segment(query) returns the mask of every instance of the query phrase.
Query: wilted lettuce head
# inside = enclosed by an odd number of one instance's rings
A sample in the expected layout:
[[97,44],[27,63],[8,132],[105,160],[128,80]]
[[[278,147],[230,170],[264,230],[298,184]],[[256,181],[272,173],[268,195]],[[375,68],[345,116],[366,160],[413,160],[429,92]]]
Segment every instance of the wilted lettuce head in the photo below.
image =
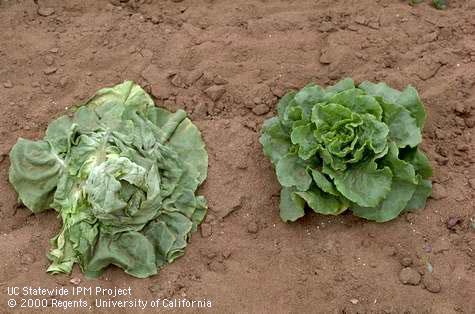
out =
[[157,269],[183,255],[190,233],[195,230],[206,214],[206,200],[201,196],[195,196],[195,191],[207,176],[208,156],[199,131],[186,116],[183,110],[172,113],[155,106],[149,95],[135,83],[127,81],[114,87],[102,89],[75,112],[72,118],[64,115],[50,123],[43,140],[33,141],[20,138],[11,151],[10,181],[18,193],[21,201],[35,213],[51,208],[55,209],[62,218],[63,224],[61,232],[51,240],[52,248],[48,256],[52,263],[47,271],[69,273],[76,262],[88,276],[99,276],[109,264],[117,265],[133,276],[144,278],[157,273]]
[[409,85],[403,92],[392,89],[383,83],[375,84],[366,81],[356,87],[351,79],[344,79],[335,85],[324,89],[311,83],[298,92],[290,92],[281,99],[278,105],[278,116],[265,121],[260,139],[264,152],[275,166],[278,179],[282,186],[280,210],[283,221],[293,221],[303,216],[305,203],[317,213],[338,215],[350,207],[355,215],[368,219],[382,222],[393,219],[403,212],[424,207],[426,198],[431,194],[431,183],[428,179],[431,175],[431,167],[425,155],[418,147],[422,139],[421,131],[427,115],[415,89]]

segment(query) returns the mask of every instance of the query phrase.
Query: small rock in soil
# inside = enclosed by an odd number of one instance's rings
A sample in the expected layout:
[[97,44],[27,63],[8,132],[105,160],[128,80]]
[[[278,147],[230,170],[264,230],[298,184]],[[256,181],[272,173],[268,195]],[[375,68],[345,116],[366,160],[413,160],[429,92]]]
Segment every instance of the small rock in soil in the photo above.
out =
[[319,58],[320,63],[325,64],[331,64],[333,61],[333,59],[331,55],[331,51],[322,51],[321,53],[320,60]]
[[369,248],[371,245],[372,241],[369,239],[363,239],[361,242],[361,246],[365,248]]
[[204,238],[210,237],[212,234],[212,229],[211,225],[207,223],[203,223],[202,225],[201,223],[201,236]]
[[450,217],[449,218],[447,221],[447,228],[453,230],[456,226],[462,222],[462,219],[458,217],[452,217],[454,216]]
[[67,77],[62,77],[59,81],[60,86],[64,88],[68,84],[68,80],[69,81]]
[[371,28],[376,30],[380,28],[380,24],[377,22],[372,22],[368,23],[368,26]]
[[207,222],[212,222],[216,220],[216,217],[212,214],[207,214],[205,220]]
[[185,83],[190,86],[194,84],[197,81],[203,76],[203,72],[199,70],[194,70],[187,75],[185,79]]
[[461,115],[465,114],[466,113],[466,109],[464,105],[465,104],[458,102],[460,103],[457,103],[454,109],[455,113]]
[[209,270],[213,271],[214,272],[224,272],[226,269],[226,267],[224,263],[215,259],[216,260],[212,260],[208,265]]
[[475,125],[475,118],[473,117],[469,118],[467,118],[464,120],[467,127],[469,128],[473,128]]
[[44,60],[45,64],[49,66],[52,66],[54,62],[54,58],[50,55],[46,55]]
[[44,70],[44,74],[49,75],[50,75],[56,72],[57,70],[57,68],[55,67],[49,67]]
[[45,17],[49,16],[55,13],[55,12],[54,8],[45,8],[40,7],[37,11],[38,15]]
[[33,255],[28,253],[22,255],[20,263],[24,265],[29,265],[34,263],[35,259]]
[[421,275],[415,270],[409,267],[404,267],[400,272],[399,276],[399,280],[405,285],[417,285],[420,283],[421,279]]
[[440,238],[436,240],[433,245],[433,252],[436,254],[438,254],[449,250],[450,248],[450,243],[448,239],[444,238]]
[[470,187],[475,190],[475,178],[471,178],[473,179],[469,179],[468,182]]
[[412,213],[407,213],[405,216],[406,221],[412,224],[414,224],[416,219],[416,214]]
[[205,90],[205,94],[211,99],[214,101],[218,101],[224,94],[226,91],[226,90],[223,86],[219,85],[215,85],[210,87]]
[[201,118],[201,119],[206,117],[208,113],[208,111],[207,107],[205,103],[199,103],[194,107],[193,112],[194,118]]
[[182,79],[181,75],[177,74],[173,76],[171,80],[171,84],[176,87],[183,88],[187,87],[186,86],[183,79]]
[[354,304],[355,305],[359,303],[359,300],[354,298],[352,299],[350,299],[350,303]]
[[436,161],[439,165],[444,166],[442,165],[447,165],[447,164],[449,160],[447,157],[442,157],[444,156],[437,155],[435,158]]
[[446,134],[443,129],[436,128],[434,132],[437,139],[441,139],[442,140],[446,138]]
[[222,77],[220,75],[216,75],[213,79],[213,82],[217,85],[223,85],[228,83],[227,80],[226,80]]
[[70,282],[71,283],[75,285],[79,285],[81,283],[81,279],[77,277],[75,277],[71,279]]
[[154,52],[152,50],[148,49],[144,49],[140,51],[140,54],[145,58],[149,59],[153,57]]
[[456,148],[458,151],[465,152],[469,150],[470,149],[469,145],[465,144],[457,144]]
[[423,276],[422,283],[426,289],[430,292],[435,293],[439,293],[441,290],[440,280],[432,275],[428,274],[427,274]]
[[229,248],[225,248],[224,250],[223,248],[222,254],[223,258],[228,259],[232,254],[232,250]]
[[434,199],[439,200],[447,197],[448,195],[448,194],[444,186],[438,183],[434,183],[433,185],[431,198],[432,197]]
[[242,196],[241,197],[233,199],[229,206],[219,210],[219,214],[220,214],[219,218],[222,219],[223,219],[235,211],[241,209],[242,207],[243,200],[244,200]]
[[213,249],[208,248],[200,250],[201,255],[209,259],[214,259],[217,255],[217,254]]
[[432,251],[432,245],[428,243],[426,243],[423,248],[426,253],[431,253]]
[[269,112],[270,110],[270,108],[265,104],[260,104],[256,106],[255,106],[252,110],[254,114],[259,115],[257,116],[263,115]]
[[153,284],[149,286],[148,289],[152,294],[154,294],[160,291],[160,285],[158,284]]
[[11,88],[13,87],[13,83],[9,80],[7,80],[7,81],[3,83],[3,86],[6,88]]
[[358,24],[362,25],[366,25],[367,23],[367,21],[365,17],[363,16],[358,16],[355,18],[355,22]]
[[400,264],[405,267],[411,266],[413,261],[412,261],[411,257],[406,256],[401,259]]
[[395,248],[392,246],[386,246],[383,248],[383,252],[388,256],[395,256],[397,252],[396,248]]
[[247,231],[250,233],[255,234],[258,232],[258,226],[256,222],[253,221],[249,223],[247,227]]
[[243,123],[244,126],[249,129],[255,132],[256,130],[257,132],[257,123],[255,121],[251,120],[245,120]]

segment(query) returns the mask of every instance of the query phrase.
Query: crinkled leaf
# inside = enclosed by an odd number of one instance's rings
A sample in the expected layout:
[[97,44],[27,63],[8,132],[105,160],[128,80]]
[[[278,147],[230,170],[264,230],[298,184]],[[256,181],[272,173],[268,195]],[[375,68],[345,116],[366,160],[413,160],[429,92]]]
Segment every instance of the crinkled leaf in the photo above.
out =
[[315,154],[319,147],[317,140],[314,135],[315,128],[313,123],[309,123],[304,125],[293,128],[291,136],[292,143],[298,145],[299,148],[298,153],[299,157],[305,160],[309,159],[311,157]]
[[351,121],[355,118],[352,114],[351,110],[342,105],[333,103],[328,104],[315,107],[312,114],[312,120],[316,125],[318,130],[322,129],[324,130],[331,129],[337,123],[344,121]]
[[388,127],[384,123],[377,120],[371,115],[366,114],[361,116],[363,123],[358,129],[357,132],[360,142],[365,144],[376,154],[382,152],[385,148],[387,144],[387,139],[389,131]]
[[371,114],[379,120],[381,120],[382,116],[382,109],[380,105],[375,98],[364,94],[363,90],[352,88],[341,92],[333,96],[329,101],[331,103],[339,104],[344,106],[348,108],[353,112],[362,114],[367,113]]

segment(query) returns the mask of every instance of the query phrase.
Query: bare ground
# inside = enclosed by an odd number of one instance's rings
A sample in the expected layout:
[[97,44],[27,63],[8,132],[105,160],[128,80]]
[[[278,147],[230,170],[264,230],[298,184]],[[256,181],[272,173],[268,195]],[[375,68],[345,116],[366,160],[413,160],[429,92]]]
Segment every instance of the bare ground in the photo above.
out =
[[[475,146],[473,137],[475,118],[475,1],[450,1],[449,10],[437,11],[427,3],[411,7],[404,1],[309,1],[192,0],[156,1],[54,1],[0,0],[0,218],[0,286],[0,312],[9,312],[7,286],[73,287],[70,278],[81,279],[80,286],[131,287],[135,298],[150,300],[160,298],[182,298],[212,301],[213,307],[202,312],[230,313],[475,313]],[[71,276],[53,276],[46,274],[48,241],[59,229],[60,223],[53,212],[35,215],[17,204],[16,195],[8,182],[9,150],[19,137],[40,138],[49,121],[102,87],[118,83],[126,79],[135,80],[152,93],[161,107],[186,109],[202,130],[210,155],[208,179],[200,191],[209,199],[210,211],[201,232],[194,235],[185,256],[150,279],[135,279],[113,267],[99,280],[88,280],[76,269]],[[294,224],[281,223],[278,214],[279,187],[269,161],[263,156],[258,140],[261,121],[275,113],[276,100],[291,88],[300,88],[310,81],[325,85],[347,76],[360,80],[384,81],[398,89],[412,83],[419,91],[429,113],[423,145],[434,166],[434,194],[424,209],[384,224],[367,222],[348,215],[330,217],[312,214]],[[405,264],[424,277],[416,286],[401,284],[399,273]],[[127,313],[127,309],[114,309],[118,313]],[[94,296],[84,298],[93,303]]]

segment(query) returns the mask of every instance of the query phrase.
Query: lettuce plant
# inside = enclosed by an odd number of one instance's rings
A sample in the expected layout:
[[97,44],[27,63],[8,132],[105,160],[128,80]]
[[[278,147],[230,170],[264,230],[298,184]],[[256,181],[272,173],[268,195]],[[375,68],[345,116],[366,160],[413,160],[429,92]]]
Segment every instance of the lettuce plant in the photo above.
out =
[[199,131],[182,110],[172,113],[154,106],[153,99],[141,88],[130,80],[113,87],[101,89],[74,113],[73,117],[63,116],[53,121],[48,127],[44,139],[33,141],[20,138],[10,152],[11,167],[9,174],[10,181],[18,193],[20,201],[35,213],[54,207],[63,220],[62,230],[51,241],[52,248],[48,256],[52,262],[47,271],[54,273],[69,273],[76,262],[89,277],[99,276],[110,263],[122,268],[130,275],[143,278],[157,273],[157,269],[183,255],[191,233],[204,218],[207,208],[205,197],[195,195],[195,191],[207,176],[208,156]]
[[431,182],[427,179],[433,174],[428,159],[418,147],[422,139],[421,133],[426,117],[426,113],[416,90],[411,85],[401,92],[389,87],[384,83],[363,82],[356,88],[352,79],[345,79],[325,89],[311,83],[299,91],[286,94],[278,103],[278,115],[265,121],[260,139],[265,154],[274,165],[278,180],[282,187],[280,201],[280,216],[285,221],[294,221],[303,216],[306,205],[314,211],[321,214],[337,215],[350,208],[354,215],[379,222],[383,222],[393,219],[405,211],[424,207],[427,198],[431,192]]

